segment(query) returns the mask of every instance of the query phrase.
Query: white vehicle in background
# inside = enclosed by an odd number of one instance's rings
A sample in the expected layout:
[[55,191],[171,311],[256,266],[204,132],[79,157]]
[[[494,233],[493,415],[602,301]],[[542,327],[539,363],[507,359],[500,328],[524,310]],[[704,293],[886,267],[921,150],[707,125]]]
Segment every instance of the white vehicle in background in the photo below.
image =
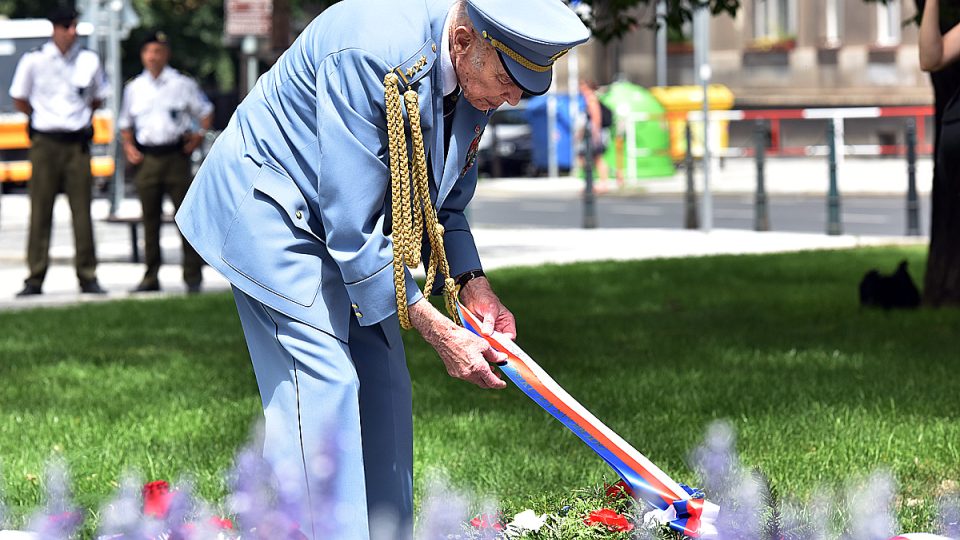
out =
[[[28,150],[30,146],[27,116],[17,111],[8,93],[17,63],[23,54],[42,45],[49,40],[53,30],[51,22],[45,19],[0,19],[0,187],[28,182],[31,176],[31,166],[28,159]],[[108,155],[107,147],[113,138],[113,120],[109,110],[102,109],[95,112],[93,120],[94,134],[91,151],[91,170],[95,178],[112,177],[115,170],[114,159]],[[80,23],[77,28],[82,44],[92,32],[92,26],[87,23]]]

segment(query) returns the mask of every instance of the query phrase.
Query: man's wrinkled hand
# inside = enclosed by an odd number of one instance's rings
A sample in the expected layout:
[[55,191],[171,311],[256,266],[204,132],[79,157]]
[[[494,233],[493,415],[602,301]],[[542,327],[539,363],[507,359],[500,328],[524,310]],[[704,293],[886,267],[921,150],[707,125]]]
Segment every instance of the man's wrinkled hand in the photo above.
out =
[[425,299],[421,299],[409,307],[411,323],[423,337],[437,352],[444,364],[449,375],[472,383],[482,388],[501,389],[506,387],[506,383],[492,370],[491,363],[501,363],[507,361],[507,356],[491,347],[484,339],[457,325],[441,314]]
[[506,387],[506,383],[492,370],[491,363],[501,363],[507,360],[507,355],[496,350],[482,338],[461,327],[454,326],[446,335],[442,335],[436,348],[450,376],[470,382],[482,388],[501,389]]
[[460,297],[462,304],[481,320],[481,334],[490,335],[495,331],[503,334],[511,340],[515,340],[517,335],[515,317],[501,302],[492,289],[486,277],[481,276],[470,280],[460,289]]

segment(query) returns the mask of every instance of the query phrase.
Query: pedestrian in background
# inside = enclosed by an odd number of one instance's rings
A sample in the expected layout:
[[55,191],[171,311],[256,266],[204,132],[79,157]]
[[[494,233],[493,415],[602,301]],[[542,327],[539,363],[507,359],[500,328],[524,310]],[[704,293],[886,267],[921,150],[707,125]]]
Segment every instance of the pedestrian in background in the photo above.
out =
[[[162,261],[160,242],[163,198],[166,193],[178,210],[192,181],[190,156],[199,145],[212,122],[213,106],[194,80],[169,67],[170,47],[165,32],[153,32],[141,43],[140,54],[144,69],[141,74],[126,84],[118,125],[121,131],[124,152],[128,162],[139,167],[135,179],[143,213],[146,271],[142,280],[132,292],[160,291],[158,274]],[[183,277],[189,293],[200,292],[203,261],[189,243],[183,240]]]
[[587,121],[581,136],[586,137],[588,128],[590,136],[590,151],[592,158],[587,157],[586,140],[582,140],[582,149],[581,154],[586,166],[586,160],[591,158],[591,164],[599,183],[598,190],[607,191],[608,172],[606,162],[603,157],[609,142],[609,129],[612,124],[612,111],[603,104],[599,99],[596,92],[598,88],[596,83],[589,80],[581,79],[579,84],[586,108],[586,117]]
[[99,57],[94,52],[82,47],[77,40],[77,11],[58,7],[47,17],[53,24],[52,39],[42,46],[24,54],[17,65],[9,92],[17,110],[29,116],[31,143],[29,154],[32,170],[29,186],[31,208],[27,255],[29,274],[24,287],[16,296],[21,297],[41,294],[42,286],[49,264],[49,248],[55,199],[60,190],[66,193],[71,208],[75,243],[75,260],[76,272],[82,293],[104,294],[96,278],[96,258],[91,213],[93,179],[90,167],[90,144],[93,135],[92,118],[94,110],[100,107],[110,91]]

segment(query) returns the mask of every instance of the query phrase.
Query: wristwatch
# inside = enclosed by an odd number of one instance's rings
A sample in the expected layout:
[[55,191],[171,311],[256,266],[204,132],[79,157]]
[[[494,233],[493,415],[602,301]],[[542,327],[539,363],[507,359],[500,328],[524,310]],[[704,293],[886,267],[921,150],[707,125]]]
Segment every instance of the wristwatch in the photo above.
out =
[[478,277],[485,276],[485,274],[481,269],[477,269],[462,274],[456,278],[456,283],[459,287],[463,287],[466,283],[473,279]]

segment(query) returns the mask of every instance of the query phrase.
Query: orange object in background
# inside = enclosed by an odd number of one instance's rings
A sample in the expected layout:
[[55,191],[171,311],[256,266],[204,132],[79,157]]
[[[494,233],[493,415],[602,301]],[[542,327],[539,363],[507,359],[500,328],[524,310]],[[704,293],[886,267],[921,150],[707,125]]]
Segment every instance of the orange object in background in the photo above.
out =
[[18,113],[4,114],[0,116],[0,150],[17,149],[25,149],[30,147],[30,142],[28,134],[27,123],[28,119],[25,115]]
[[[32,168],[25,151],[31,146],[28,132],[27,117],[20,113],[0,114],[0,151],[13,150],[23,150],[22,155],[15,159],[6,159],[0,160],[0,182],[12,182],[21,183],[29,181],[32,173]],[[94,132],[92,142],[94,151],[112,142],[114,134],[112,116],[109,111],[99,110],[94,112],[93,123]],[[108,177],[113,175],[115,171],[115,162],[112,156],[102,155],[92,155],[91,160],[91,172],[94,177]]]

